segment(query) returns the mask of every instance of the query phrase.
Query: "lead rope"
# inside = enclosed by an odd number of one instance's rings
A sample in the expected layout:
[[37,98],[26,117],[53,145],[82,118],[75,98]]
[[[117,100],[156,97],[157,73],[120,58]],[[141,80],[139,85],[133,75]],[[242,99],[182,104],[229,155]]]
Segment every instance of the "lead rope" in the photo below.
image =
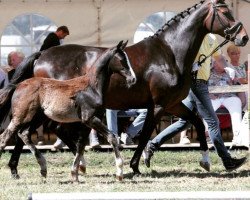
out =
[[206,56],[205,54],[201,54],[198,59],[198,62],[195,64],[194,64],[192,72],[192,76],[195,83],[196,83],[198,71],[201,66],[206,60],[208,58],[211,56],[223,46],[229,42],[229,41],[230,40],[226,39],[216,47],[210,54]]

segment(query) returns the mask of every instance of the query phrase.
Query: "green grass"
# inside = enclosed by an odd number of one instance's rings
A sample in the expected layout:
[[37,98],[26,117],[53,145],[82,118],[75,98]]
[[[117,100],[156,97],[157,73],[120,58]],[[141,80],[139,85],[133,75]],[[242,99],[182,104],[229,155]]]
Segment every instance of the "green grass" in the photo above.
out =
[[[123,150],[122,154],[125,161],[124,172],[124,179],[122,183],[115,180],[115,166],[113,153],[107,152],[98,152],[88,151],[85,155],[87,162],[87,173],[79,177],[80,183],[71,183],[70,174],[71,163],[73,159],[73,155],[69,152],[57,153],[44,153],[47,160],[48,170],[48,176],[46,180],[41,178],[38,165],[34,157],[30,153],[22,154],[19,166],[19,175],[22,177],[18,180],[14,180],[10,178],[10,172],[7,166],[10,157],[10,153],[4,153],[1,158],[0,165],[1,176],[0,180],[0,199],[9,200],[13,200],[27,199],[28,193],[55,192],[148,192],[195,191],[234,191],[239,190],[243,191],[250,190],[250,161],[241,167],[241,168],[234,172],[229,173],[225,171],[219,158],[214,152],[210,152],[212,163],[211,172],[206,172],[200,168],[198,163],[200,156],[199,151],[164,151],[156,152],[151,162],[151,169],[147,168],[141,160],[140,166],[141,176],[137,177],[133,177],[132,171],[129,167],[129,161],[133,154],[133,151]],[[238,150],[231,153],[238,157],[248,154],[248,151]]]

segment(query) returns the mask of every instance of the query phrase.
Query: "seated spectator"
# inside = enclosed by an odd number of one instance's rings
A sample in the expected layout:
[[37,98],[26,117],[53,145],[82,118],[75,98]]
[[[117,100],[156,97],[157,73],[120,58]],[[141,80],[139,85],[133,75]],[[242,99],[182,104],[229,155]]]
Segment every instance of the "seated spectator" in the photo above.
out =
[[[215,94],[210,94],[211,102],[212,100],[212,105],[215,111],[222,106],[224,106],[229,112],[231,118],[233,134],[233,139],[232,143],[235,143],[239,134],[239,130],[242,118],[242,104],[240,98],[234,93],[213,93]],[[221,58],[216,61],[213,61],[212,65],[211,74],[209,81],[209,85],[212,86],[221,86],[232,85],[233,81],[225,70],[225,60],[223,56],[221,56]]]
[[8,54],[7,61],[8,65],[0,68],[0,84],[2,87],[8,83],[14,73],[14,72],[17,67],[23,60],[25,56],[22,52],[18,51],[13,51]]
[[[247,69],[245,65],[246,64],[240,64],[240,57],[241,53],[240,48],[236,46],[233,44],[232,44],[227,47],[227,53],[230,59],[230,63],[229,63],[228,67],[234,70],[234,75],[230,76],[233,80],[233,84],[247,84],[248,82],[247,73]],[[246,95],[244,92],[237,93],[237,95],[241,100],[242,102],[242,107],[243,109],[246,105],[247,100]]]
[[[128,113],[128,116],[131,116],[131,114],[136,115],[138,115],[131,125],[128,128],[126,132],[127,133],[121,133],[121,135],[120,140],[126,145],[134,144],[133,140],[138,134],[141,130],[143,126],[146,117],[147,111],[147,109],[128,109],[130,110],[126,110],[125,113]],[[118,126],[117,119],[119,110],[114,110],[106,109],[106,115],[107,125],[108,129],[114,133],[117,137],[118,139]]]

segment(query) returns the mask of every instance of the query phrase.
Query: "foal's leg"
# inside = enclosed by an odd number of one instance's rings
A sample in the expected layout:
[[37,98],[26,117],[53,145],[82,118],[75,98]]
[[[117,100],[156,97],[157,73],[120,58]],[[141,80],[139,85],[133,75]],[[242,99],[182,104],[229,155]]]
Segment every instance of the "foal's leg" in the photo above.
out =
[[42,176],[46,178],[47,174],[47,168],[46,161],[42,154],[41,153],[35,146],[32,142],[29,136],[29,132],[27,128],[26,130],[24,130],[21,134],[19,131],[18,135],[28,147],[30,150],[35,156],[39,165],[40,165],[41,170],[40,172]]
[[[55,132],[60,139],[67,145],[74,155],[76,155],[77,149],[77,143],[79,142],[79,138],[82,131],[85,135],[88,133],[90,128],[89,128],[82,124],[78,122],[76,123],[58,124],[57,125],[55,129],[54,127]],[[85,173],[86,173],[86,163],[83,155],[80,158],[79,168],[80,172]],[[85,130],[85,128],[88,128],[88,130]],[[84,151],[83,152],[84,154]]]
[[0,136],[0,157],[2,153],[2,152],[6,146],[7,144],[7,143],[11,137],[13,135],[17,132],[18,128],[15,124],[11,121],[7,128],[5,130]]
[[120,153],[118,145],[117,140],[113,133],[109,131],[109,129],[102,123],[100,119],[94,116],[87,122],[87,125],[94,129],[99,133],[103,135],[111,145],[112,146],[115,153],[115,159],[117,169],[116,176],[117,180],[122,181],[123,177],[123,160]]
[[[85,130],[83,133],[83,134],[80,135],[77,143],[77,149],[74,161],[71,169],[71,173],[72,179],[74,182],[78,182],[79,181],[78,178],[78,171],[80,168],[80,161],[83,160],[84,160],[85,163],[85,161],[83,157],[85,146],[86,146],[84,137],[86,137],[86,135],[84,135]],[[88,128],[88,132],[90,132],[90,128]]]

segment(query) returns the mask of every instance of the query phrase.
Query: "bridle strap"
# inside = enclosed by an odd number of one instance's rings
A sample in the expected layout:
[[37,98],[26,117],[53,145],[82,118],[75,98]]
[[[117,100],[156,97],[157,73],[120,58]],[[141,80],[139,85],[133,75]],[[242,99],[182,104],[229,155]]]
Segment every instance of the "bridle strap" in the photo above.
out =
[[220,7],[228,7],[227,4],[215,4],[213,0],[211,0],[211,2],[213,6],[213,14],[211,22],[211,33],[213,30],[213,26],[215,18],[217,17],[221,25],[226,28],[227,26],[221,19],[218,13],[217,8]]

